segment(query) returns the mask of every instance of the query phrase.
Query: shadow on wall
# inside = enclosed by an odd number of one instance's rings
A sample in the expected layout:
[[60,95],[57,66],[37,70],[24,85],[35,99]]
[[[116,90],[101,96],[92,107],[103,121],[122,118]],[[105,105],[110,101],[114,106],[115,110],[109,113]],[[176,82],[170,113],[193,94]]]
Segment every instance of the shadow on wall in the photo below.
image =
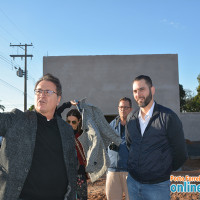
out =
[[186,143],[188,152],[188,156],[191,158],[200,158],[200,141],[191,141],[187,139],[186,138]]
[[113,119],[114,121],[114,118],[118,115],[105,115],[105,117],[108,123],[110,123]]

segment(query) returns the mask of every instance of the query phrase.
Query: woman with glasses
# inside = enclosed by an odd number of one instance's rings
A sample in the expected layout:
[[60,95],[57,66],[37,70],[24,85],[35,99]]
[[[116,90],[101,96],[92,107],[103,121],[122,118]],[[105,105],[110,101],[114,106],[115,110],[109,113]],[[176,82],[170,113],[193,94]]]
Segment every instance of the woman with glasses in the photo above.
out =
[[81,127],[81,123],[82,121],[80,112],[76,109],[72,109],[67,113],[66,120],[72,127],[74,131],[75,137],[75,141],[77,154],[79,166],[78,168],[77,185],[77,200],[87,200],[87,175],[85,171],[86,161],[86,160],[81,143],[79,142],[78,138],[82,133]]

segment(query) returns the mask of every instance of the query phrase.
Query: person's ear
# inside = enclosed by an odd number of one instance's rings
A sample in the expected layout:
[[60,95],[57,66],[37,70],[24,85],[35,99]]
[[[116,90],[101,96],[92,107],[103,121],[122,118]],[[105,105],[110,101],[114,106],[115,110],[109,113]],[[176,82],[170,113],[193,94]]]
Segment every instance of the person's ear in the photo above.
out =
[[58,106],[61,100],[61,96],[58,96],[57,99],[57,106]]
[[155,87],[153,86],[152,85],[151,90],[152,96],[154,96],[155,92]]

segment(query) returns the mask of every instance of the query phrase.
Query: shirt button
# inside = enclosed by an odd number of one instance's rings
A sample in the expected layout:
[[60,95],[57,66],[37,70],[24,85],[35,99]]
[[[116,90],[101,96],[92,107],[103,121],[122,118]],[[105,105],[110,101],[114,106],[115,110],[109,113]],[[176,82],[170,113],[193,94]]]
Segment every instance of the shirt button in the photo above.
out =
[[29,169],[25,168],[25,172],[28,172],[28,170]]

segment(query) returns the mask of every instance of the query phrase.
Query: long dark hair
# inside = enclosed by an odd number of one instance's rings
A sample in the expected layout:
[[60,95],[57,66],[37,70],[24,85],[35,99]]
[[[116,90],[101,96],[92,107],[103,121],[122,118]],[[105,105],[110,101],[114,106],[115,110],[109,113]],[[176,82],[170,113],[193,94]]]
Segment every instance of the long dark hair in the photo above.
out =
[[69,116],[73,116],[77,118],[79,122],[79,124],[77,128],[79,130],[77,130],[80,134],[82,132],[81,127],[82,122],[82,118],[80,112],[76,109],[72,109],[67,113],[66,117],[66,121]]

